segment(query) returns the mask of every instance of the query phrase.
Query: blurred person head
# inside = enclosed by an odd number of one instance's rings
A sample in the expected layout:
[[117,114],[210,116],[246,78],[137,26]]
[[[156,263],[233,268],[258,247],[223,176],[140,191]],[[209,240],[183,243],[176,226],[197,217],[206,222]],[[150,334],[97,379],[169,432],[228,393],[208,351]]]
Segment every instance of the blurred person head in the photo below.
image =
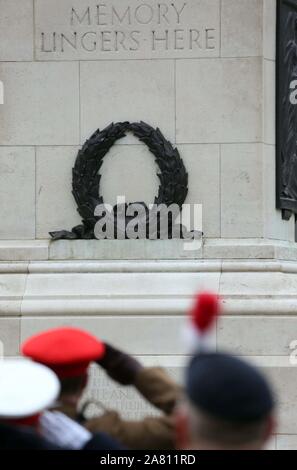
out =
[[88,370],[91,362],[100,360],[104,356],[105,350],[105,345],[92,335],[82,329],[67,327],[51,329],[33,336],[23,343],[21,348],[23,355],[30,358],[35,361],[45,365],[54,371],[60,380],[61,390],[59,400],[62,404],[75,410],[88,382]]
[[28,426],[38,428],[40,414],[54,403],[59,394],[60,388],[59,380],[52,370],[44,366],[25,359],[5,359],[0,362],[0,422],[6,424],[13,426]]
[[241,360],[227,354],[207,352],[196,354],[192,359],[187,371],[185,398],[176,411],[177,427],[177,445],[179,449],[216,450],[258,450],[263,449],[275,430],[274,401],[271,389],[266,379],[256,368]]
[[273,394],[267,381],[258,369],[247,363],[229,354],[218,353],[213,351],[212,340],[212,331],[215,326],[222,307],[219,297],[214,294],[205,292],[197,295],[190,310],[186,332],[187,340],[192,358],[186,372],[185,400],[177,409],[177,446],[181,449],[221,450],[234,449],[262,449],[265,445],[275,429],[274,406]]

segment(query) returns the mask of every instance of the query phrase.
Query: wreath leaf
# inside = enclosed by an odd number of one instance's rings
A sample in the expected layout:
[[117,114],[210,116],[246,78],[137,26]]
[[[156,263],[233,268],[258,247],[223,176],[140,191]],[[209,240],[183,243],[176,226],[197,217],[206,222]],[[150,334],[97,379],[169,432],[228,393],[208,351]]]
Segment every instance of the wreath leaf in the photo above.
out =
[[[170,205],[177,204],[181,207],[187,197],[188,189],[188,175],[178,150],[165,138],[159,128],[155,129],[143,121],[136,123],[122,122],[112,123],[101,131],[97,129],[84,144],[78,153],[72,173],[72,193],[78,207],[77,209],[82,219],[82,224],[73,228],[71,232],[64,230],[57,232],[50,232],[51,237],[55,240],[62,239],[94,239],[94,227],[99,218],[94,216],[95,207],[104,203],[100,193],[100,185],[101,177],[99,173],[105,156],[116,142],[126,136],[126,132],[130,132],[145,144],[154,156],[160,171],[156,174],[161,182],[154,203]],[[147,215],[147,234],[149,233],[148,226],[149,218]]]

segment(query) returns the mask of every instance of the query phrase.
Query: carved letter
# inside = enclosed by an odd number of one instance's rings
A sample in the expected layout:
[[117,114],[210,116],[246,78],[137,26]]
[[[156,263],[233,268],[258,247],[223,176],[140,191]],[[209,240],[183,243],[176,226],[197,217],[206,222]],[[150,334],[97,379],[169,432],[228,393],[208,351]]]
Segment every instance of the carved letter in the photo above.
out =
[[138,38],[135,36],[138,36],[142,33],[139,31],[132,31],[130,35],[131,40],[135,43],[135,47],[134,49],[131,45],[129,49],[132,51],[136,51],[139,50],[140,42]]
[[118,51],[119,49],[119,45],[121,45],[124,50],[128,50],[127,49],[124,42],[126,38],[125,33],[122,31],[115,31],[115,51]]
[[215,40],[215,37],[210,35],[210,32],[215,32],[215,29],[206,29],[206,49],[215,49],[215,45],[213,44],[212,46],[210,43],[211,40]]
[[161,38],[162,37],[156,37],[156,31],[152,31],[152,49],[155,50],[156,50],[156,46],[157,42],[164,42],[165,40],[166,49],[167,51],[169,47],[168,34],[168,30],[166,30],[165,33],[165,37]]
[[75,15],[78,24],[83,24],[83,23],[86,17],[87,21],[87,25],[91,25],[91,20],[90,7],[88,7],[83,15],[80,18],[79,16],[74,8],[72,8],[71,15],[71,25],[74,25],[74,17]]
[[129,5],[122,15],[121,17],[114,6],[112,6],[112,25],[114,25],[115,24],[114,19],[117,19],[118,23],[121,24],[125,21],[125,20],[127,16],[127,24],[130,25],[131,25],[131,10]]
[[[135,11],[135,17],[139,24],[148,24],[152,21],[154,14],[153,8],[150,5],[146,4],[142,4],[137,7]],[[142,17],[140,13],[144,8],[147,9],[148,15],[146,19]]]
[[105,22],[101,22],[101,17],[106,17],[106,12],[101,12],[100,10],[101,8],[104,9],[106,8],[106,4],[100,4],[98,5],[97,6],[97,25],[100,26],[105,26],[109,23]]
[[55,53],[57,48],[56,47],[56,34],[54,31],[53,36],[53,50]]
[[[101,50],[105,52],[109,52],[111,51],[110,44],[111,46],[111,41],[110,34],[111,36],[111,31],[102,31],[101,33],[102,39],[102,43]],[[106,48],[105,46],[106,43]],[[109,45],[109,49],[108,47]]]
[[177,15],[177,23],[180,24],[181,16],[187,4],[186,1],[181,8],[182,9],[178,10],[177,9],[174,3],[172,3],[172,7],[173,7]]
[[200,36],[200,31],[199,31],[195,29],[191,29],[190,32],[190,47],[191,51],[193,48],[193,44],[195,43],[201,50],[202,48],[200,42],[199,44]]
[[[184,30],[178,29],[174,31],[175,43],[174,47],[176,51],[177,50],[183,50],[184,48],[184,43],[183,45],[184,37]],[[182,42],[179,46],[179,42],[182,41]]]
[[[163,3],[159,3],[158,6],[158,24],[161,24],[161,17],[164,18],[166,23],[170,24],[170,22],[166,16],[168,12],[168,7],[167,5]],[[163,6],[165,11],[162,11],[162,8]]]
[[[88,52],[94,52],[96,49],[97,44],[96,40],[96,32],[87,32],[82,36],[81,43],[84,50]],[[95,38],[94,42],[91,45],[91,47],[87,47],[87,46],[85,42],[85,38],[86,40],[87,38],[92,35],[95,37]]]
[[45,42],[45,37],[46,39],[45,33],[41,33],[41,52],[53,52],[53,49],[46,49]]
[[74,37],[73,42],[62,33],[61,34],[61,51],[64,52],[64,46],[65,40],[73,49],[77,49],[77,34],[75,31],[73,34]]

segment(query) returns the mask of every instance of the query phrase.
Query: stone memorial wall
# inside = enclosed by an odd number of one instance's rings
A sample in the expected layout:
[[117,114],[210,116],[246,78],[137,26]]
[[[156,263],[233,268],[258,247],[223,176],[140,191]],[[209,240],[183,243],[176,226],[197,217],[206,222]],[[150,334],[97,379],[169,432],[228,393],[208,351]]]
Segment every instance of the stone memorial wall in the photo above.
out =
[[[204,204],[203,230],[206,238],[273,238],[283,240],[294,240],[294,222],[282,223],[274,203],[274,59],[275,55],[273,14],[274,10],[273,0],[191,0],[163,1],[117,0],[104,2],[71,0],[1,0],[0,44],[1,80],[4,85],[5,101],[0,110],[1,125],[0,132],[1,154],[1,214],[0,240],[47,240],[49,231],[80,223],[71,191],[71,170],[79,147],[98,127],[103,128],[114,120],[145,121],[154,127],[158,126],[170,141],[177,144],[189,174],[189,194],[186,202]],[[114,202],[117,195],[125,194],[128,200],[152,201],[157,189],[157,181],[154,162],[145,146],[138,147],[139,141],[129,136],[121,142],[122,148],[114,147],[102,170],[102,186],[106,200]],[[22,197],[18,198],[18,187],[22,187]]]

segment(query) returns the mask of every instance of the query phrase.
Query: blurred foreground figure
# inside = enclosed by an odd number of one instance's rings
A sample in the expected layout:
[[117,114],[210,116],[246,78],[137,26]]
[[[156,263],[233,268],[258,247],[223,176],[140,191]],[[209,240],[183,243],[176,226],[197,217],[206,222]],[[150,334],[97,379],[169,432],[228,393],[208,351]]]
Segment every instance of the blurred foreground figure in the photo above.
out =
[[268,384],[258,370],[241,360],[226,354],[212,353],[202,353],[197,355],[193,358],[187,371],[186,392],[186,400],[179,408],[177,412],[178,430],[178,448],[183,449],[212,450],[262,450],[275,430],[274,405],[272,393]]
[[0,420],[8,424],[18,426],[29,426],[37,429],[41,413],[54,403],[59,394],[60,386],[57,376],[48,368],[44,366],[25,359],[21,360],[6,359],[0,361]]
[[0,449],[15,450],[25,449],[38,450],[103,450],[116,450],[122,448],[107,435],[102,433],[93,435],[83,427],[60,412],[50,412],[46,410],[53,406],[60,393],[60,384],[57,376],[51,369],[28,360],[15,360],[5,359],[0,362]]
[[[179,449],[216,450],[258,450],[263,449],[275,430],[274,407],[273,395],[268,383],[262,374],[254,367],[245,362],[230,355],[211,351],[207,338],[211,328],[220,312],[219,299],[211,294],[203,294],[197,297],[191,317],[193,345],[195,352],[187,370],[184,402],[177,408],[177,444]],[[205,308],[200,308],[203,303]]]
[[[57,408],[61,412],[83,424],[91,432],[104,432],[120,441],[123,445],[132,449],[172,449],[174,445],[174,419],[172,413],[180,393],[180,387],[174,383],[162,368],[144,368],[140,363],[130,356],[110,346],[99,341],[93,336],[82,330],[74,328],[57,328],[34,336],[25,342],[21,348],[24,355],[51,368],[59,377],[61,384],[61,391]],[[91,362],[95,362],[102,367],[112,379],[125,386],[132,385],[152,404],[164,412],[161,417],[148,417],[138,421],[123,420],[117,411],[106,409],[103,405],[101,414],[91,419],[86,419],[85,412],[88,403],[80,412],[78,408],[80,400],[88,382],[88,369]]]
[[58,447],[51,443],[38,436],[38,434],[29,428],[16,428],[16,427],[0,423],[0,451],[7,450],[62,450],[58,448]]
[[56,448],[53,444],[41,438],[38,434],[39,420],[42,412],[49,406],[53,404],[59,393],[60,387],[57,377],[51,370],[43,366],[27,360],[12,360],[9,359],[0,361],[0,450],[30,449],[47,450]]

